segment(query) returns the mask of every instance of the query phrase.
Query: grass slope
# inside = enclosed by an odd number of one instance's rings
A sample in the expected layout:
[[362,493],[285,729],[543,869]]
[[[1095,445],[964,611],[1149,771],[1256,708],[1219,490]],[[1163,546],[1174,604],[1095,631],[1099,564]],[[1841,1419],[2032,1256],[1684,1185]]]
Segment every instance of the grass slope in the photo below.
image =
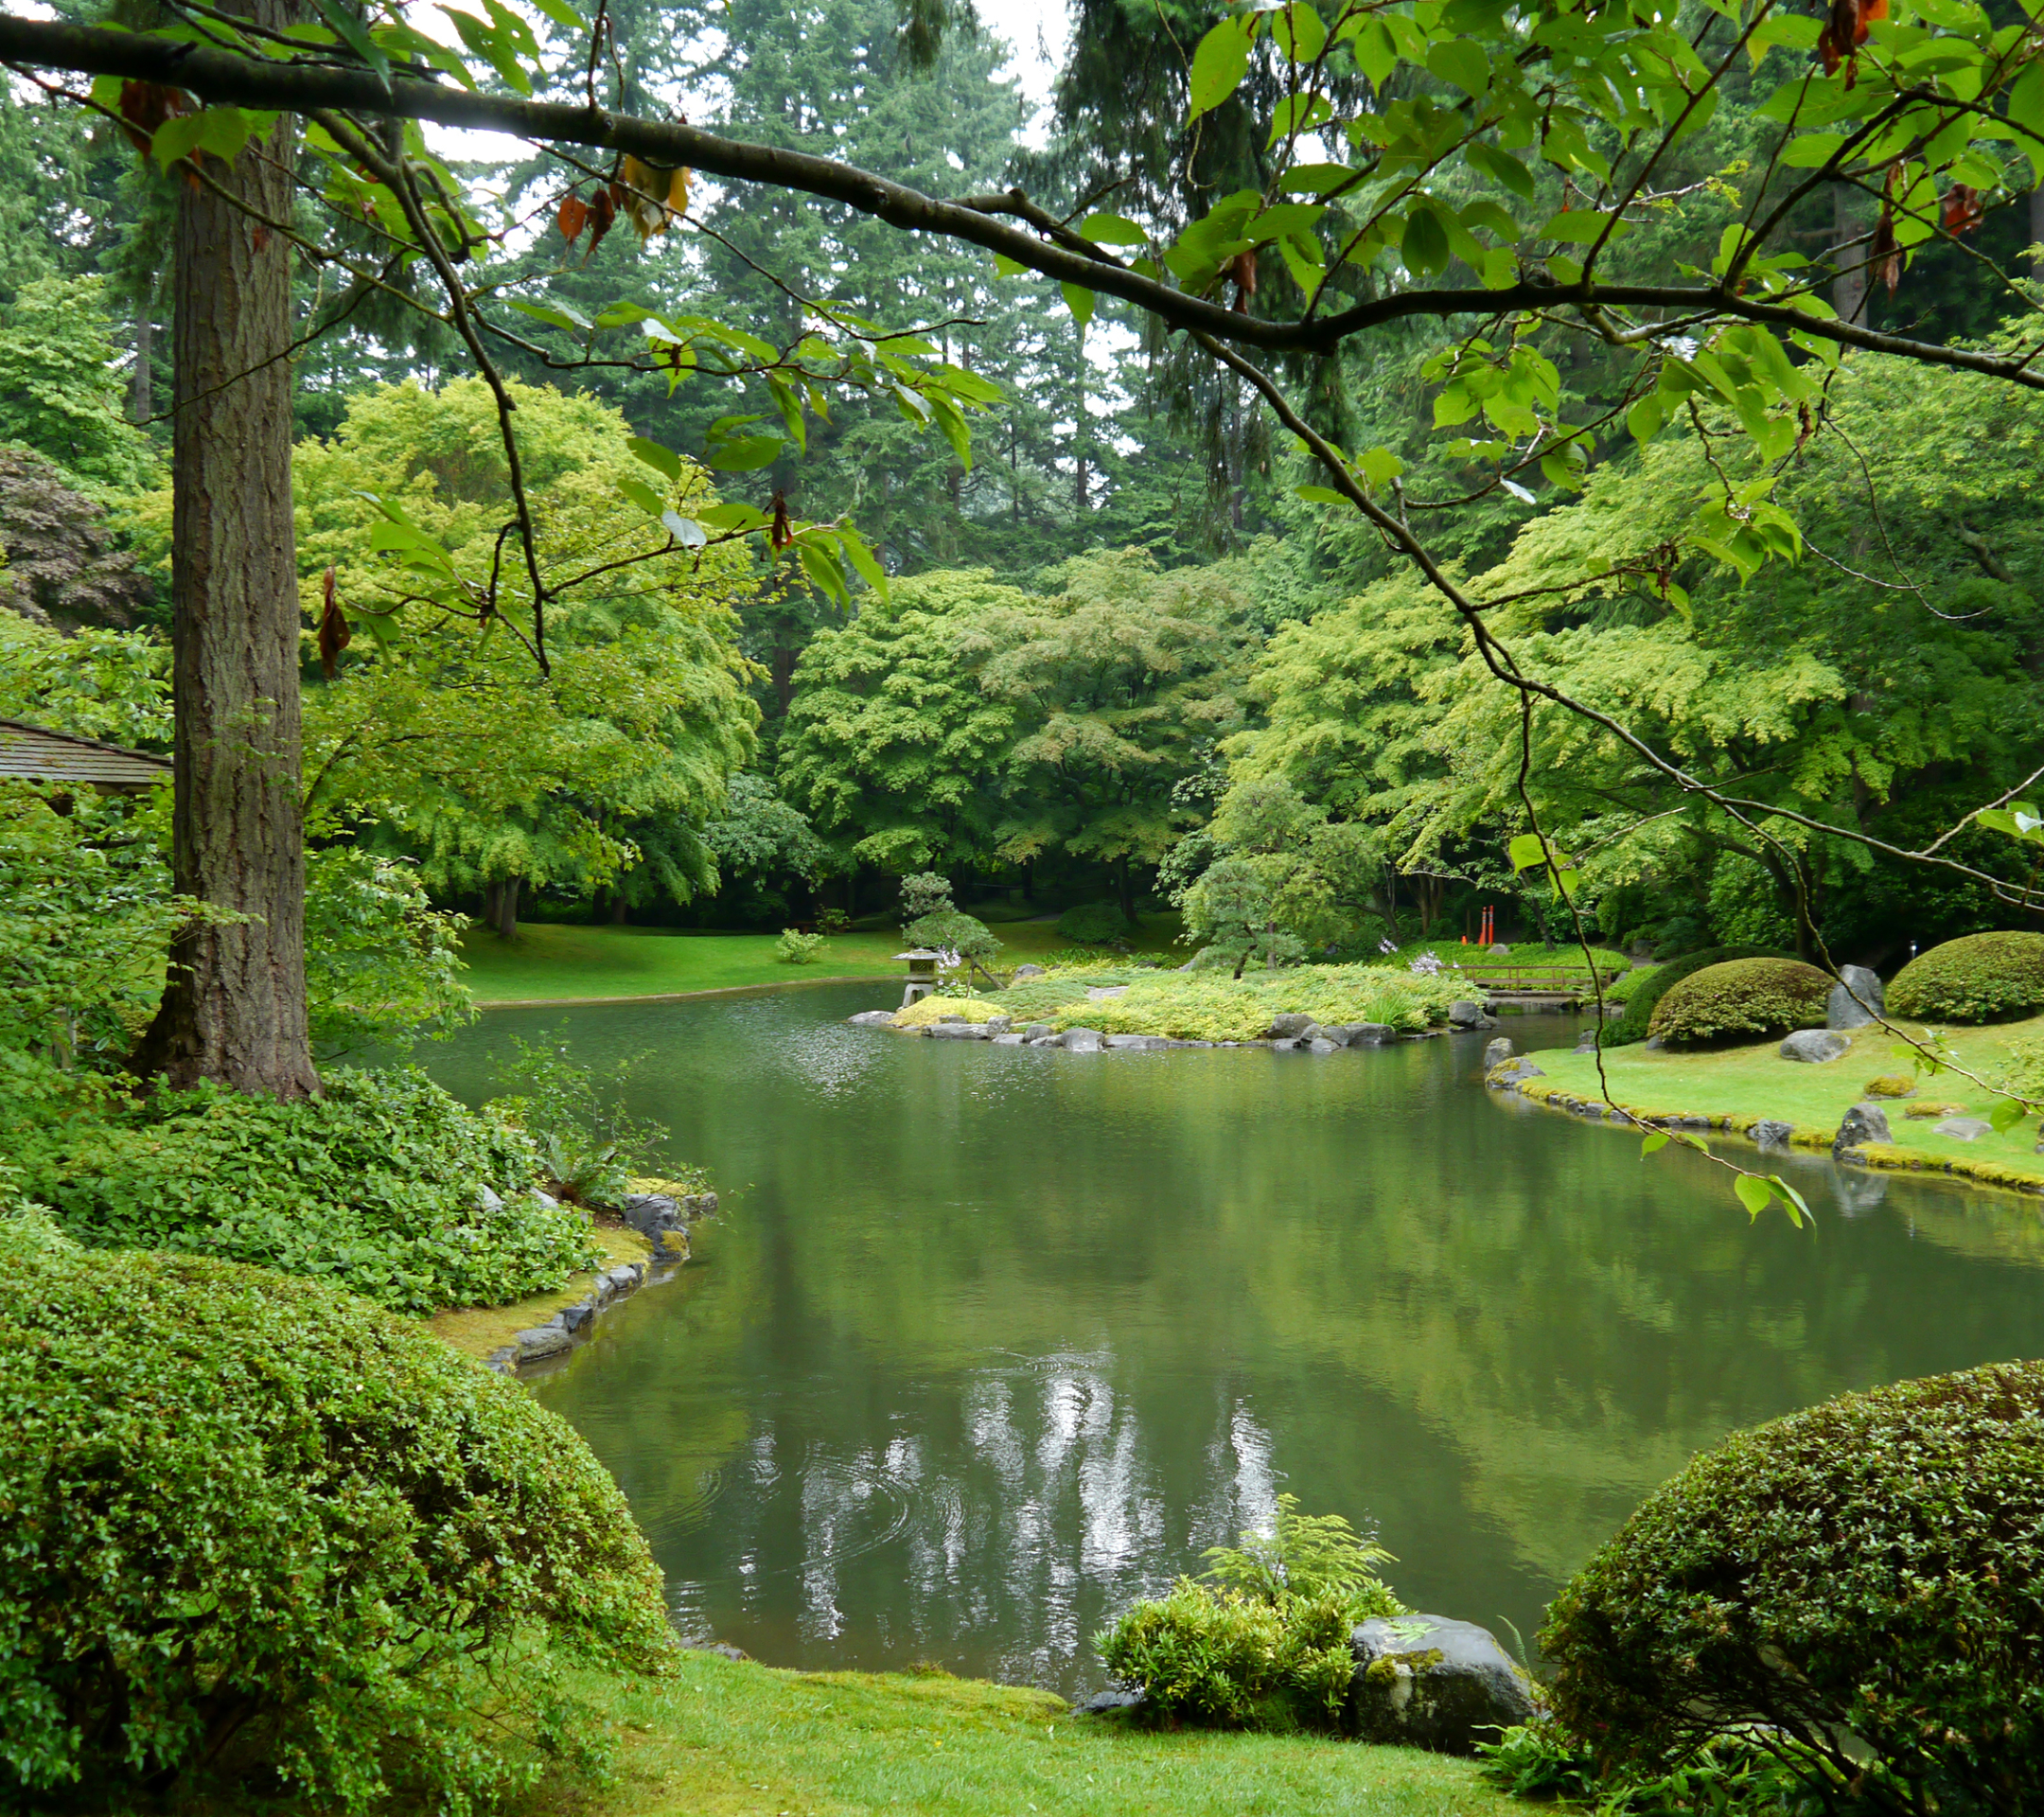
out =
[[[1612,1096],[1621,1103],[1650,1114],[1777,1119],[1793,1124],[1799,1137],[1829,1142],[1848,1106],[1864,1099],[1866,1083],[1878,1076],[1912,1072],[1911,1062],[1895,1054],[1900,1043],[1877,1026],[1853,1032],[1851,1051],[1838,1061],[1816,1066],[1783,1060],[1776,1041],[1705,1052],[1650,1051],[1637,1045],[1606,1051],[1603,1063]],[[1894,1140],[1891,1146],[1931,1160],[2003,1170],[2034,1179],[2044,1178],[2044,1156],[2036,1155],[2037,1126],[2032,1120],[1970,1141],[1934,1133],[1934,1120],[1907,1117],[1911,1105],[1955,1106],[1948,1114],[1985,1119],[1994,1102],[1966,1079],[1945,1073],[1919,1080],[1915,1098],[1882,1101]],[[2007,1075],[2010,1041],[2044,1035],[2044,1017],[1982,1029],[1946,1031],[1949,1044],[1970,1068],[1992,1080]],[[1593,1101],[1600,1096],[1594,1057],[1551,1050],[1531,1056],[1548,1077],[1531,1082],[1535,1098],[1543,1086]]]
[[[905,969],[892,957],[902,949],[898,929],[855,931],[830,937],[816,961],[799,967],[775,959],[773,935],[528,923],[509,944],[483,928],[471,928],[462,943],[467,983],[481,1005],[652,997],[851,978],[899,977]],[[996,964],[1004,971],[1071,945],[1048,920],[1002,923],[995,931],[1005,946]],[[1172,948],[1179,926],[1176,915],[1148,916],[1130,943],[1134,950],[1183,958],[1189,949]]]
[[1420,1753],[1298,1737],[1147,1733],[1073,1715],[1049,1693],[940,1675],[801,1674],[692,1653],[672,1681],[592,1686],[623,1742],[611,1785],[576,1793],[555,1785],[526,1804],[520,1817],[855,1817],[883,1812],[942,1817],[1498,1817],[1519,1808],[1481,1779],[1471,1763]]
[[[518,1332],[541,1325],[559,1311],[587,1297],[594,1285],[595,1274],[591,1272],[573,1275],[560,1290],[495,1307],[471,1307],[442,1310],[424,1320],[426,1328],[462,1353],[480,1359],[510,1341]],[[605,1258],[604,1268],[648,1260],[652,1245],[634,1230],[597,1226],[590,1235]]]

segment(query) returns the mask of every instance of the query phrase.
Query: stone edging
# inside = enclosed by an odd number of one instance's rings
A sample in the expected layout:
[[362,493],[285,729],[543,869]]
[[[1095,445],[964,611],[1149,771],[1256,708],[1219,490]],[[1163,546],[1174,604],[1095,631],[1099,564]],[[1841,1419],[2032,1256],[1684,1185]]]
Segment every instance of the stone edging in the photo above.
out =
[[520,1332],[484,1359],[486,1368],[514,1376],[521,1365],[557,1356],[578,1346],[591,1334],[597,1315],[614,1302],[655,1281],[667,1279],[690,1258],[689,1222],[716,1210],[717,1194],[708,1192],[677,1199],[663,1194],[632,1194],[622,1208],[628,1225],[650,1242],[653,1250],[646,1261],[616,1264],[596,1274],[590,1295],[557,1312],[543,1324]]
[[1058,1031],[1047,1022],[1033,1022],[1017,1031],[1008,1015],[996,1014],[982,1023],[950,1020],[904,1027],[895,1023],[893,1011],[871,1011],[847,1017],[848,1023],[908,1036],[979,1041],[998,1045],[1083,1052],[1202,1049],[1262,1049],[1325,1053],[1347,1048],[1376,1047],[1461,1031],[1435,1027],[1416,1033],[1402,1033],[1388,1025],[1368,1023],[1332,1025],[1323,1028],[1302,1014],[1293,1013],[1274,1023],[1274,1030],[1288,1019],[1301,1025],[1295,1031],[1241,1040],[1215,1041],[1137,1033],[1107,1033],[1082,1026]]
[[[2044,1176],[2007,1167],[2002,1163],[1918,1150],[1893,1143],[1865,1143],[1839,1148],[1833,1132],[1783,1124],[1788,1133],[1781,1145],[1831,1154],[1836,1160],[1876,1171],[1939,1173],[1978,1185],[2033,1196],[2044,1195]],[[1531,1103],[1593,1121],[1617,1121],[1610,1105],[1602,1101],[1580,1098],[1536,1077],[1517,1076],[1513,1070],[1524,1059],[1502,1062],[1489,1070],[1484,1083],[1492,1090],[1522,1097]],[[1625,1111],[1665,1128],[1698,1132],[1715,1130],[1750,1138],[1754,1126],[1771,1120],[1741,1113],[1717,1115],[1655,1111],[1626,1104]]]

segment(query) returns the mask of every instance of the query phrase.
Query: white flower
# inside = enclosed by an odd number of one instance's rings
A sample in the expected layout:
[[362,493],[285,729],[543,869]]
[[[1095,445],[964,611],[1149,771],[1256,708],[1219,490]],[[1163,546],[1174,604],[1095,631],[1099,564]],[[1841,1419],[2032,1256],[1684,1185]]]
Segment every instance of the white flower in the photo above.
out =
[[1443,969],[1442,962],[1436,955],[1429,951],[1413,960],[1410,963],[1409,970],[1415,975],[1431,977],[1436,975]]
[[1676,335],[1660,339],[1655,344],[1664,352],[1676,358],[1685,360],[1692,359],[1699,349],[1700,344],[1696,338],[1685,335]]

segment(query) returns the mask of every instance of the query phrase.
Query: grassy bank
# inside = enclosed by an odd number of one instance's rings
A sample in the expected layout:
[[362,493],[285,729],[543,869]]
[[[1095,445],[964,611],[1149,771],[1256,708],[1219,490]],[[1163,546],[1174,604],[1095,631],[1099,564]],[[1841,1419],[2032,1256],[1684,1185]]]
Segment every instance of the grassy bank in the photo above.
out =
[[[555,1314],[588,1297],[595,1283],[595,1272],[574,1274],[561,1289],[499,1306],[452,1308],[432,1314],[424,1322],[429,1330],[462,1353],[480,1359],[510,1341],[517,1332],[544,1324]],[[598,1226],[590,1233],[604,1258],[603,1268],[647,1261],[652,1245],[634,1230]]]
[[526,1803],[520,1817],[865,1817],[865,1813],[918,1813],[920,1817],[1492,1817],[1519,1808],[1482,1781],[1471,1763],[1416,1752],[1295,1737],[1146,1733],[1073,1715],[1050,1694],[941,1675],[801,1674],[692,1653],[673,1680],[629,1686],[614,1681],[585,1685],[613,1723],[621,1746],[612,1784],[600,1790],[552,1788]]
[[[814,963],[797,966],[776,959],[774,935],[533,923],[523,925],[510,943],[483,928],[471,928],[462,943],[467,983],[481,1005],[564,1001],[676,995],[852,978],[898,978],[904,969],[893,956],[902,949],[898,929],[858,930],[830,937]],[[996,963],[1003,971],[1070,947],[1050,919],[1002,922],[994,930],[1005,947]],[[1179,927],[1176,916],[1148,916],[1130,941],[1131,950],[1183,960],[1186,950],[1172,945]]]
[[[1828,1147],[1847,1107],[1865,1099],[1872,1079],[1912,1071],[1894,1036],[1876,1026],[1853,1032],[1851,1051],[1837,1061],[1816,1066],[1781,1059],[1776,1041],[1706,1052],[1650,1051],[1637,1045],[1606,1051],[1603,1067],[1613,1098],[1628,1107],[1652,1116],[1701,1116],[1741,1131],[1762,1118],[1791,1123],[1798,1145]],[[1963,1077],[1944,1073],[1919,1080],[1913,1098],[1882,1101],[1894,1141],[1868,1155],[1877,1165],[1953,1171],[1988,1184],[2044,1188],[2044,1157],[2035,1154],[2038,1128],[2033,1119],[1970,1141],[1935,1132],[1943,1115],[1987,1119],[1994,1101]],[[2044,1017],[1982,1029],[1947,1031],[1949,1044],[1965,1065],[1989,1079],[2006,1075],[2010,1041],[2044,1035]],[[1527,1082],[1524,1094],[1537,1100],[1557,1095],[1595,1101],[1601,1096],[1594,1057],[1553,1050],[1531,1056],[1547,1076]],[[1941,1117],[1909,1115],[1939,1106]]]

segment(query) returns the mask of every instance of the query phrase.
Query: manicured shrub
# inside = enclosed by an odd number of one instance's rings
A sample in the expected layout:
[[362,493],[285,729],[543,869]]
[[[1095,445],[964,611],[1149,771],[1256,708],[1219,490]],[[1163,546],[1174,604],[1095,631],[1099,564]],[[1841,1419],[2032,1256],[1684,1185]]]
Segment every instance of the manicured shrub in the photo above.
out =
[[414,1068],[361,1073],[336,1068],[326,1073],[325,1097],[291,1103],[209,1087],[134,1100],[113,1093],[37,1104],[16,1119],[0,1110],[0,1144],[21,1170],[23,1193],[53,1208],[65,1232],[91,1245],[154,1248],[209,1255],[322,1279],[402,1312],[426,1313],[447,1305],[502,1303],[557,1287],[595,1258],[586,1215],[571,1207],[543,1205],[530,1191],[541,1168],[531,1138],[499,1115],[469,1110]]
[[1620,993],[1626,1013],[1608,1027],[1603,1036],[1604,1047],[1628,1045],[1648,1039],[1652,1016],[1662,997],[1680,981],[1707,967],[1739,959],[1783,956],[1765,948],[1747,946],[1725,946],[1700,950],[1648,968],[1635,968],[1622,980]]
[[1134,930],[1117,902],[1105,901],[1079,905],[1066,908],[1058,918],[1056,928],[1061,937],[1084,945],[1101,945],[1126,940]]
[[1700,1043],[1728,1035],[1769,1036],[1824,1023],[1832,979],[1815,967],[1789,959],[1765,958],[1731,961],[1703,968],[1682,979],[1661,997],[1649,1022],[1649,1032],[1676,1044]]
[[1888,1810],[2016,1813],[2044,1808],[2044,1364],[2002,1364],[1847,1396],[1724,1441],[1655,1493],[1554,1600],[1541,1644],[1558,1670],[1551,1692],[1558,1713],[1611,1767],[1635,1773],[1664,1772],[1718,1732],[1756,1721],[1812,1751]]
[[1899,972],[1887,991],[1887,1009],[1894,1015],[1937,1021],[1973,1024],[2044,1009],[2044,934],[2026,932],[1988,932],[1956,939],[1921,954]]
[[1339,1724],[1354,1669],[1348,1636],[1364,1619],[1407,1613],[1375,1573],[1390,1555],[1357,1534],[1339,1516],[1300,1516],[1295,1496],[1280,1495],[1272,1533],[1243,1533],[1241,1546],[1209,1548],[1212,1586],[1181,1578],[1167,1597],[1137,1602],[1097,1641],[1108,1668],[1123,1686],[1142,1691],[1144,1720],[1228,1727],[1331,1729]]
[[326,1808],[356,1809],[408,1783],[436,1809],[459,1811],[516,1786],[569,1737],[555,1665],[576,1658],[658,1671],[671,1649],[658,1572],[615,1485],[573,1430],[513,1385],[365,1301],[273,1273],[194,1257],[85,1251],[37,1217],[0,1221],[0,1808],[61,1795],[92,1809],[134,1809],[158,1792],[259,1768]]

